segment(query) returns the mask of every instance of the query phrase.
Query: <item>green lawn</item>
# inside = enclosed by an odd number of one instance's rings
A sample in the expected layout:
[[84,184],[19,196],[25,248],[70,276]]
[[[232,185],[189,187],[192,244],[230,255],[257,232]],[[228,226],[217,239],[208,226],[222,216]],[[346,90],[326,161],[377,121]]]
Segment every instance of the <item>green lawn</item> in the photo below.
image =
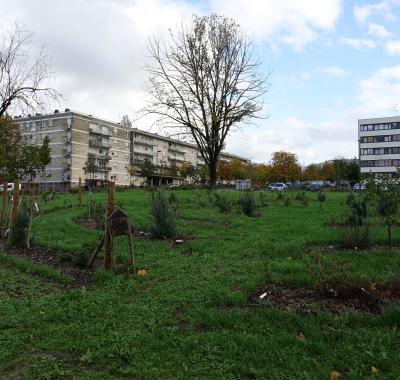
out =
[[[309,208],[296,201],[286,207],[277,202],[275,194],[268,194],[270,206],[260,208],[260,217],[250,218],[237,212],[225,215],[207,204],[208,192],[178,191],[178,233],[191,238],[179,246],[167,242],[135,239],[134,245],[139,269],[147,269],[148,275],[126,278],[97,270],[90,287],[65,291],[63,281],[50,270],[26,270],[26,266],[3,258],[0,263],[0,378],[55,379],[69,378],[100,379],[237,379],[241,378],[276,379],[329,379],[332,369],[341,372],[341,379],[400,379],[400,307],[387,308],[379,315],[352,313],[337,316],[322,312],[307,316],[266,307],[252,308],[246,305],[248,297],[264,282],[312,286],[316,281],[309,274],[309,258],[304,247],[315,246],[314,251],[339,243],[337,231],[325,225],[332,215],[343,216],[346,193],[327,193],[327,199],[321,210],[314,194],[310,194]],[[77,207],[77,195],[61,195],[42,206],[45,213],[36,220],[34,226],[35,244],[73,253],[79,252],[85,244],[94,244],[100,236],[99,232],[82,228],[73,221],[88,212]],[[352,251],[334,250],[325,255],[332,268],[343,260],[349,261],[345,277],[350,282],[383,282],[399,276],[400,251],[373,247],[370,251]],[[125,191],[116,193],[116,200],[129,214],[135,228],[146,228],[150,221],[148,195],[143,191]],[[370,221],[374,238],[378,244],[386,244],[385,230],[377,216],[371,216]],[[117,238],[115,254],[119,261],[128,260],[128,247],[125,237]],[[400,246],[400,230],[396,226],[393,240]],[[65,198],[71,199],[73,207],[64,209]],[[227,191],[227,196],[237,200],[239,193]],[[93,196],[98,201],[106,199],[102,192]],[[378,374],[371,374],[371,366],[380,369]]]

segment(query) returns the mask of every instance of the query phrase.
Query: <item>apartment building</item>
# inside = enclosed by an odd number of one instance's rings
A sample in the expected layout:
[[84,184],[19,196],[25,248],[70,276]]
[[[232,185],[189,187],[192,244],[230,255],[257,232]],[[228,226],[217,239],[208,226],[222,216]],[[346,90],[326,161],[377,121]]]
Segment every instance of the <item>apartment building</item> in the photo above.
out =
[[367,119],[359,119],[358,124],[359,149],[360,169],[362,174],[370,173],[375,174],[393,175],[397,170],[400,165],[400,117],[391,117]]
[[[114,180],[118,186],[126,186],[130,184],[131,180],[129,172],[130,164],[130,128],[85,114],[65,109],[64,112],[55,111],[51,114],[22,117],[15,117],[15,122],[19,124],[23,138],[32,144],[40,145],[46,136],[50,139],[52,161],[45,171],[36,181],[54,189],[63,189],[71,187],[76,187],[80,177],[83,182],[90,182],[99,185],[108,180]],[[90,173],[84,172],[88,162],[92,162]]]
[[[180,184],[191,179],[181,177],[180,170],[184,162],[193,166],[204,165],[204,161],[196,145],[140,130],[81,113],[65,109],[64,113],[57,110],[52,114],[23,117],[15,117],[15,122],[19,124],[23,137],[30,143],[40,145],[46,136],[50,138],[52,161],[43,174],[37,180],[41,185],[56,189],[63,189],[76,187],[80,177],[84,183],[100,185],[108,180],[112,180],[119,186],[140,186],[150,181],[153,185]],[[238,159],[244,162],[250,162],[247,159],[222,152],[220,159],[224,161]],[[143,173],[143,165],[145,161],[150,162],[153,168],[151,175]],[[93,163],[91,167],[95,169],[89,172],[85,171],[89,158]]]
[[[184,162],[195,167],[199,165],[204,165],[204,161],[196,145],[137,129],[133,129],[131,136],[131,163],[134,174],[132,180],[132,184],[136,186],[143,185],[145,181],[149,179],[141,174],[141,168],[145,160],[150,161],[154,166],[155,170],[154,175],[150,179],[154,185],[167,184],[180,184],[186,181],[191,181],[182,177],[180,170]],[[250,160],[227,153],[222,153],[220,157],[221,161],[230,161],[234,159],[238,159],[246,163]]]

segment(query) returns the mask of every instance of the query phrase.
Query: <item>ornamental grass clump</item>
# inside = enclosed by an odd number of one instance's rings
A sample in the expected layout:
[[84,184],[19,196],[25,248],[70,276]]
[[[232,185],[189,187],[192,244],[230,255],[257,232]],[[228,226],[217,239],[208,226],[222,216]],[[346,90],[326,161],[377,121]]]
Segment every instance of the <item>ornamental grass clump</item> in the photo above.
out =
[[150,193],[150,207],[151,219],[150,232],[153,238],[159,239],[162,238],[171,238],[175,235],[176,231],[176,216],[174,211],[169,202],[164,192],[162,191],[155,191]]
[[257,205],[256,200],[253,193],[250,191],[246,191],[240,196],[239,200],[239,204],[243,213],[248,216],[251,217],[255,216],[256,214]]
[[232,203],[225,195],[218,192],[214,192],[211,199],[212,205],[218,209],[220,213],[228,213],[231,211]]
[[11,229],[10,241],[11,245],[17,247],[27,247],[27,242],[29,222],[30,222],[27,210],[24,206],[21,206],[18,212],[15,226]]

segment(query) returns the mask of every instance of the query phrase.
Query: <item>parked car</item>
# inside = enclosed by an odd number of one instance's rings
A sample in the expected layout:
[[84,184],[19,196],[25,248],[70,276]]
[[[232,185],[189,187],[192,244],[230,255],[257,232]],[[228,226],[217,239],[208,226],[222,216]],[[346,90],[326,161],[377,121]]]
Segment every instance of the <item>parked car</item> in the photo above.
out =
[[[7,187],[8,191],[8,192],[12,192],[14,188],[14,183],[8,183]],[[4,187],[4,186],[2,183],[0,186],[0,192],[2,192]],[[21,184],[19,184],[19,188],[21,191]]]
[[365,191],[366,189],[366,184],[364,183],[355,183],[353,187],[353,190],[356,192],[361,191]]
[[286,191],[288,190],[287,186],[283,183],[272,183],[268,186],[268,190],[272,191],[276,191],[278,192],[282,191]]
[[322,189],[324,187],[319,183],[312,182],[310,183],[306,186],[306,190],[311,191],[318,191]]

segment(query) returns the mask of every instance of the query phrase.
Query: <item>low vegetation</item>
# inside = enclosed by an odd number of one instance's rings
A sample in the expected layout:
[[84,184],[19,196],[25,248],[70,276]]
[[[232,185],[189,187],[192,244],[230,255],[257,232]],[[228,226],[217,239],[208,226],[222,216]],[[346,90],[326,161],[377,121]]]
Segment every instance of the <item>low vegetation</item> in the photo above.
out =
[[[139,275],[106,272],[100,268],[93,269],[91,282],[83,287],[59,290],[68,274],[59,272],[61,277],[36,263],[23,264],[13,259],[7,251],[0,258],[0,302],[0,378],[88,378],[250,378],[329,379],[333,372],[345,379],[376,378],[395,379],[400,377],[398,334],[400,308],[397,304],[384,303],[378,308],[371,307],[398,285],[400,261],[400,228],[392,226],[392,248],[388,247],[387,227],[374,205],[376,201],[369,200],[368,215],[361,204],[365,197],[329,192],[321,209],[318,199],[298,192],[287,207],[271,193],[250,193],[258,203],[259,218],[251,218],[233,208],[247,194],[230,191],[217,191],[218,202],[231,204],[230,212],[219,212],[214,193],[203,191],[174,191],[176,200],[171,202],[171,191],[153,192],[130,190],[116,193],[116,202],[122,202],[138,235],[133,240]],[[78,207],[77,194],[58,194],[41,206],[42,214],[33,223],[34,244],[70,254],[76,264],[84,260],[103,231],[81,227],[76,221],[87,216],[87,209]],[[359,243],[342,248],[340,232],[347,228],[367,228],[374,239],[374,244],[364,249]],[[115,238],[115,258],[129,260],[127,238]],[[337,295],[345,289],[358,290],[357,297],[348,299],[344,309]],[[181,243],[161,238],[175,233],[192,238]],[[304,291],[314,295],[315,305],[301,303]],[[140,235],[150,224],[158,240]],[[105,204],[105,193],[93,193],[94,202]],[[365,291],[373,302],[360,309]],[[334,304],[329,310],[323,309],[327,301]],[[65,210],[62,206],[67,201],[73,206]],[[178,214],[173,211],[172,204],[177,204]]]

